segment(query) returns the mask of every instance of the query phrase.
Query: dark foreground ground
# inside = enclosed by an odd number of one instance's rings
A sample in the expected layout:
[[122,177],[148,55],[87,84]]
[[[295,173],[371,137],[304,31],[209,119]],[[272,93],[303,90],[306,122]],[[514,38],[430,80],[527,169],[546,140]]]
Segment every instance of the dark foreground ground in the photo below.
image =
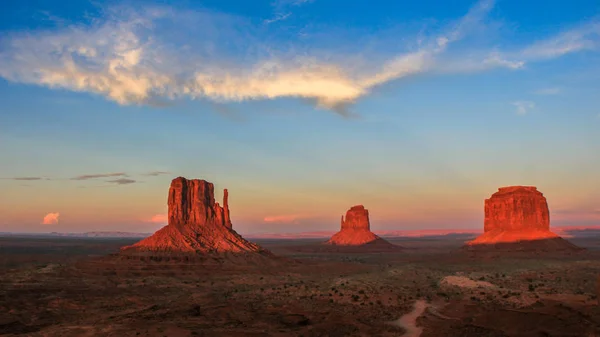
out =
[[[393,243],[406,248],[401,250],[366,252],[322,249],[316,246],[320,240],[254,240],[277,254],[296,259],[299,263],[281,262],[264,266],[249,265],[238,267],[205,266],[192,263],[126,261],[102,257],[136,241],[125,239],[29,238],[0,237],[0,336],[353,336],[427,336],[600,336],[600,308],[597,304],[596,282],[600,271],[600,236],[570,240],[576,244],[588,248],[588,252],[566,256],[490,255],[474,255],[458,250],[465,238],[453,236],[421,239],[389,239]],[[399,324],[398,319],[413,310],[417,302],[413,319],[406,315]]]

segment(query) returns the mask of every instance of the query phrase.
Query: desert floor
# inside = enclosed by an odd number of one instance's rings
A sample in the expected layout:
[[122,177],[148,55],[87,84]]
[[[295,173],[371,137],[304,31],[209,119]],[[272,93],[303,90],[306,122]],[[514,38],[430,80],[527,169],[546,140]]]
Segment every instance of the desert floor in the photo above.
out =
[[600,336],[600,308],[598,304],[596,283],[600,272],[600,236],[571,240],[574,244],[588,248],[588,252],[569,255],[495,254],[474,254],[459,250],[466,237],[459,236],[420,238],[390,238],[389,241],[404,248],[397,251],[326,250],[319,245],[322,240],[253,240],[278,255],[290,258],[265,264],[252,262],[239,266],[161,261],[149,262],[122,260],[107,255],[138,240],[130,239],[107,239],[0,237],[0,336],[7,336],[365,336]]

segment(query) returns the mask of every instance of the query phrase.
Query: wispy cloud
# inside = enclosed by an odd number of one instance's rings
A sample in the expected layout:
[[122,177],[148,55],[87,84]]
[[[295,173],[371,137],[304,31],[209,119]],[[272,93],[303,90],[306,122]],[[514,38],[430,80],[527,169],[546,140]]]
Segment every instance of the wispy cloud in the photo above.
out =
[[57,212],[53,213],[49,213],[43,217],[42,224],[47,225],[52,224],[56,224],[58,223],[60,214]]
[[269,19],[265,19],[263,22],[266,24],[270,24],[275,22],[284,20],[288,18],[291,14],[292,13],[277,13],[273,18]]
[[127,176],[127,174],[122,172],[117,172],[119,173],[111,173],[95,174],[91,174],[81,175],[70,179],[73,180],[84,180],[100,178],[115,177],[123,176]]
[[287,215],[282,215],[268,216],[264,217],[263,221],[269,223],[295,224],[299,222],[299,220],[309,218],[311,217],[306,215],[300,214],[289,214]]
[[[0,76],[12,81],[98,94],[120,104],[152,104],[181,98],[204,99],[219,102],[296,97],[314,101],[318,107],[340,112],[381,84],[423,73],[448,73],[482,71],[494,68],[521,69],[533,62],[546,60],[581,51],[594,49],[598,45],[599,23],[592,21],[524,46],[502,50],[475,45],[465,49],[459,42],[480,31],[494,5],[493,1],[481,1],[455,22],[435,33],[424,37],[417,47],[389,55],[389,50],[376,55],[353,55],[333,49],[317,51],[292,41],[283,45],[244,19],[220,13],[179,11],[168,7],[108,10],[106,15],[88,25],[69,25],[57,30],[5,34],[0,40]],[[288,8],[308,1],[282,1],[278,8]],[[275,12],[282,19],[288,12]],[[202,41],[201,46],[193,41]]]
[[549,88],[543,88],[535,91],[535,94],[540,95],[556,95],[560,93],[561,93],[561,88],[556,87],[553,87]]
[[11,178],[1,178],[4,179],[20,181],[30,181],[43,180],[47,178],[39,177],[15,177]]
[[516,101],[511,103],[516,107],[516,113],[520,115],[524,115],[526,114],[535,108],[535,103],[530,101]]
[[142,175],[149,176],[153,176],[166,175],[171,173],[172,172],[164,171],[152,171],[150,172],[145,173]]
[[274,8],[274,15],[272,18],[263,20],[263,23],[268,25],[276,22],[285,20],[291,16],[292,14],[293,7],[297,7],[314,1],[312,0],[277,0],[272,3],[272,7]]
[[123,185],[135,183],[137,182],[136,180],[125,178],[118,178],[120,179],[109,180],[106,182],[113,183],[119,185]]

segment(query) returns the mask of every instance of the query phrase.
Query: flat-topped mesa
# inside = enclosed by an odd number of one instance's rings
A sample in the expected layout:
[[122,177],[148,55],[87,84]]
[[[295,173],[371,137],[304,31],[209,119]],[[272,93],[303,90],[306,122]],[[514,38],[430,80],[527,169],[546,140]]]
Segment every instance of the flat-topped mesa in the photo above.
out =
[[362,245],[376,241],[387,242],[370,231],[369,211],[362,205],[357,205],[352,207],[346,212],[346,216],[341,218],[341,228],[339,232],[332,236],[332,238],[326,242],[327,244],[347,246],[355,246]]
[[474,240],[467,243],[467,247],[471,246],[516,243],[524,243],[537,241],[536,247],[549,250],[574,250],[579,249],[550,231],[550,221],[548,204],[546,199],[540,191],[534,186],[510,186],[501,188],[484,202],[484,233]]
[[228,196],[228,190],[224,191],[223,208],[216,202],[214,196],[214,185],[204,180],[195,179],[189,180],[179,176],[171,182],[168,199],[168,225],[159,230],[151,236],[133,245],[121,248],[122,253],[149,252],[192,253],[223,253],[227,252],[238,253],[262,253],[268,255],[272,254],[259,246],[246,240],[233,230],[229,213]]
[[499,188],[497,192],[492,195],[490,199],[485,200],[485,209],[484,232],[492,231],[499,229],[505,231],[513,231],[534,230],[549,231],[550,227],[549,211],[546,199],[541,192],[538,191],[536,187],[530,186],[513,186]]

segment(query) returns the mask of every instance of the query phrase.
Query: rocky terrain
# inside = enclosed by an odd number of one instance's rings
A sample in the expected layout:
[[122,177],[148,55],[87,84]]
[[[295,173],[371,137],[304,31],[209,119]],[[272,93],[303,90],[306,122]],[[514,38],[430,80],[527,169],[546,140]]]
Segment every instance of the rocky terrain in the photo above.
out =
[[[2,251],[3,258],[17,257],[37,245],[37,255],[30,255],[30,263],[3,265],[0,271],[0,336],[336,336],[402,336],[405,332],[421,331],[421,336],[597,336],[600,332],[600,308],[597,301],[597,284],[600,271],[600,251],[593,245],[585,254],[558,257],[546,256],[474,257],[461,250],[462,240],[400,238],[390,240],[407,248],[399,252],[367,253],[295,252],[287,241],[259,241],[260,245],[277,255],[301,262],[294,264],[199,264],[194,261],[124,260],[86,256],[105,252],[108,247],[118,250],[113,241],[97,239],[87,241],[89,248],[72,252],[74,258],[68,261],[63,254],[55,255],[51,241],[38,242],[12,238],[10,248]],[[59,242],[62,251],[71,247]],[[44,256],[42,263],[35,256]]]

